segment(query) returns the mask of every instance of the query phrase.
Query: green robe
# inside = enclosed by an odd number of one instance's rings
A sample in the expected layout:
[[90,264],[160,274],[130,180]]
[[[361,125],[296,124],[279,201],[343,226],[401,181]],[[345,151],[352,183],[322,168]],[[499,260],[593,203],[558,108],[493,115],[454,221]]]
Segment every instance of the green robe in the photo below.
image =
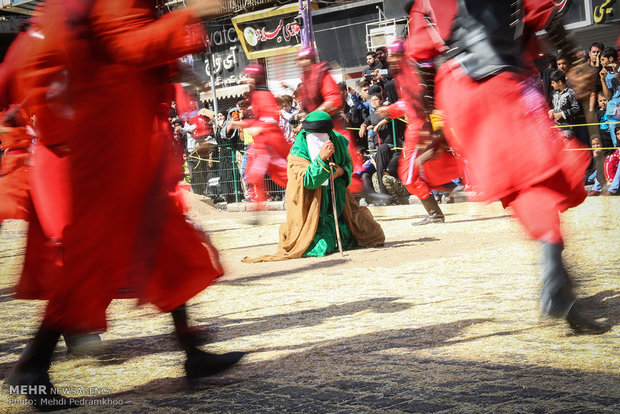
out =
[[[351,181],[352,173],[352,161],[347,149],[349,141],[339,133],[333,131],[329,133],[330,139],[334,144],[335,151],[333,156],[334,162],[344,168],[345,174],[335,179],[335,194],[339,226],[343,249],[349,249],[358,246],[342,215],[346,199],[346,190]],[[321,188],[322,192],[318,226],[314,238],[303,256],[321,257],[338,250],[332,202],[331,188],[329,184]],[[317,156],[310,164],[305,173],[303,183],[305,188],[313,190],[320,187],[327,179],[329,183],[329,165],[324,162]],[[297,136],[290,153],[295,156],[301,157],[310,161],[305,131],[301,131]]]

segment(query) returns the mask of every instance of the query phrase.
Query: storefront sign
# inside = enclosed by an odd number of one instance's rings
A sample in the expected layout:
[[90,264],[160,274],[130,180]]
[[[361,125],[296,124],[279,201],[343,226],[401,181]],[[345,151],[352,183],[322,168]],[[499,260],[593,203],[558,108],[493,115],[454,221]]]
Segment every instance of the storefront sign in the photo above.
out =
[[620,3],[615,0],[592,0],[593,12],[593,20],[595,24],[606,23],[616,20],[620,19]]
[[[300,10],[296,3],[284,6],[271,8],[238,16],[232,18],[232,22],[248,59],[254,59],[288,53],[295,52],[301,48],[301,29],[296,20]],[[314,3],[313,10],[319,8]]]
[[223,87],[237,85],[241,83],[243,79],[243,69],[248,63],[238,45],[230,46],[226,51],[210,53],[205,56],[204,65],[206,75],[210,77],[212,71],[216,87]]

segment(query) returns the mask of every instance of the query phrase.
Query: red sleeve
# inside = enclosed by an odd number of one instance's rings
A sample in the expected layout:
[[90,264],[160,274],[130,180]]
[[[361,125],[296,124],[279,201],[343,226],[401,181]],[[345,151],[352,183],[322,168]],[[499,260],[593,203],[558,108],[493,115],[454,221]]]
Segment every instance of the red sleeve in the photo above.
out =
[[333,107],[331,114],[337,112],[342,106],[344,104],[341,92],[337,84],[332,76],[327,72],[323,79],[321,86],[321,93],[325,102],[329,104],[332,109]]
[[[419,0],[414,3],[409,13],[409,34],[405,42],[406,52],[407,56],[417,61],[422,61],[431,59],[439,53],[436,44],[438,40],[431,31],[434,30],[439,37],[444,40],[448,38],[451,32],[452,22],[456,14],[457,8],[456,0]],[[430,19],[436,24],[435,29],[429,27],[425,16],[430,16]]]
[[390,105],[385,109],[387,109],[389,118],[393,119],[398,118],[406,114],[407,112],[407,107],[406,103],[402,100],[398,100],[398,101]]
[[542,30],[547,26],[556,9],[553,0],[524,0],[524,6],[525,10],[524,23],[534,31],[534,32]]
[[92,27],[96,36],[102,43],[109,56],[116,62],[131,65],[143,69],[163,65],[189,53],[199,52],[204,49],[204,33],[199,20],[192,16],[192,10],[186,9],[171,12],[158,19],[154,13],[152,1],[144,0],[97,0],[91,13]]

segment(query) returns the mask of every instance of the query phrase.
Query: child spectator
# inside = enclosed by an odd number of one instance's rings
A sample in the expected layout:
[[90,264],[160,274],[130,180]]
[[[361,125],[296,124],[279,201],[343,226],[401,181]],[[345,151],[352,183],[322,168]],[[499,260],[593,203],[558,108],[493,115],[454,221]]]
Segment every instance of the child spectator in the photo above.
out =
[[[604,49],[600,57],[602,69],[599,73],[600,75],[602,91],[603,96],[608,99],[606,111],[607,119],[612,122],[616,122],[620,121],[620,83],[617,64],[618,54],[616,49],[609,47]],[[613,146],[617,146],[618,142],[616,134],[617,124],[609,124],[609,128]]]
[[550,74],[551,86],[555,91],[553,95],[553,109],[549,111],[549,118],[556,121],[560,125],[566,125],[566,128],[562,128],[567,135],[572,134],[580,141],[586,145],[590,144],[588,129],[584,125],[578,126],[568,126],[578,124],[585,124],[585,117],[581,107],[572,89],[567,86],[565,73],[557,69]]
[[595,181],[591,189],[588,193],[588,196],[598,196],[602,193],[603,186],[606,182],[604,173],[604,169],[605,155],[602,149],[602,143],[600,138],[596,135],[591,138],[591,148],[600,148],[594,150],[592,154],[593,158],[594,170],[588,179]]
[[378,149],[382,144],[386,144],[392,146],[394,145],[392,130],[390,123],[390,119],[382,117],[376,113],[376,109],[383,105],[383,97],[379,94],[373,94],[370,99],[370,103],[374,111],[365,119],[360,128],[359,135],[362,138],[367,135],[367,149]]
[[[605,122],[608,122],[608,118],[606,114],[607,106],[608,101],[602,93],[601,91],[598,95],[598,108],[596,112],[596,117],[599,131],[599,135],[601,142],[603,148],[613,147],[613,142],[611,138],[610,125]],[[612,150],[606,150],[605,152],[609,151],[608,154],[614,151]]]
[[295,139],[295,135],[293,128],[299,124],[299,120],[295,117],[299,113],[299,109],[293,107],[293,100],[292,96],[288,95],[283,95],[278,98],[278,102],[281,108],[279,112],[279,125],[282,131],[285,138],[288,142],[292,144]]

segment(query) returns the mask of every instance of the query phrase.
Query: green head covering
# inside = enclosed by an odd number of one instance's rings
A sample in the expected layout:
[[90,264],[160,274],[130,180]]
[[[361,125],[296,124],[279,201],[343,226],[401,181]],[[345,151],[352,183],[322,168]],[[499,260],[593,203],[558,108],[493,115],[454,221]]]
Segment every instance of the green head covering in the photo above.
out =
[[302,124],[303,129],[307,132],[324,133],[328,133],[333,130],[334,126],[331,116],[327,112],[317,110],[310,113]]

